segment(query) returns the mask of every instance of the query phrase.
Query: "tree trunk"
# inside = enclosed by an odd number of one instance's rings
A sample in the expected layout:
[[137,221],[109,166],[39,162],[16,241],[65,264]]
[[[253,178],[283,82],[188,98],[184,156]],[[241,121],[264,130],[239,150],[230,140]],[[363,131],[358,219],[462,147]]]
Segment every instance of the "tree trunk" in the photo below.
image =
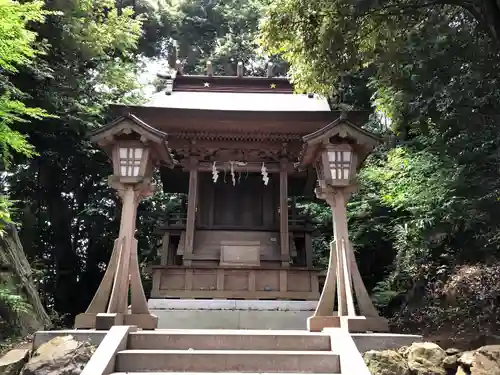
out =
[[30,306],[32,310],[31,313],[20,313],[18,316],[21,334],[25,335],[41,329],[48,328],[51,326],[51,321],[43,305],[32,277],[32,269],[26,257],[15,226],[11,224],[4,224],[4,235],[0,237],[0,263],[2,267],[2,274],[0,278],[4,278],[5,274],[5,281],[15,281],[15,285],[19,287],[18,291]]

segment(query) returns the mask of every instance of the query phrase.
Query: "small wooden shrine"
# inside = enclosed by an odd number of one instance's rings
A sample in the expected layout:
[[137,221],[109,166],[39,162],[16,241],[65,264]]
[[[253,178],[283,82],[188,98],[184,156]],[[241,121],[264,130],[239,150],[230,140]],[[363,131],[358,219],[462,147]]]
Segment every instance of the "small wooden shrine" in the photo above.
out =
[[[158,230],[162,237],[161,264],[153,266],[153,287],[150,298],[198,298],[318,300],[320,293],[318,279],[319,271],[314,268],[311,238],[313,226],[297,212],[296,197],[313,196],[317,178],[316,172],[312,167],[300,172],[296,167],[303,144],[303,137],[320,129],[339,118],[342,113],[332,111],[326,99],[314,95],[294,94],[292,84],[285,78],[275,78],[270,71],[267,77],[245,77],[240,63],[237,76],[213,76],[208,68],[204,76],[185,76],[179,71],[172,75],[164,75],[166,89],[156,94],[148,104],[139,106],[114,105],[113,110],[116,116],[133,116],[146,124],[167,134],[168,146],[177,163],[174,167],[161,165],[160,171],[164,192],[180,194],[185,198],[182,213],[169,216]],[[365,114],[352,112],[348,114],[350,122],[361,124],[365,119]]]

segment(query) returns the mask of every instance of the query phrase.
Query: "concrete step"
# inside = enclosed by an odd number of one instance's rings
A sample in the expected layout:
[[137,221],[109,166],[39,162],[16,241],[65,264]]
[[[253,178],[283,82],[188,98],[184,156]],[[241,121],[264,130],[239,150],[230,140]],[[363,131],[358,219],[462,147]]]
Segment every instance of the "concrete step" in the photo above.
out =
[[331,345],[330,336],[325,334],[317,333],[286,331],[275,332],[271,331],[211,330],[158,330],[154,331],[138,331],[130,334],[127,349],[139,349],[186,350],[190,349],[201,350],[273,350],[290,351],[294,350],[303,351],[331,351]]
[[125,350],[117,353],[115,372],[151,372],[155,371],[178,372],[231,372],[254,373],[281,373],[285,372],[292,373],[331,374],[340,372],[339,356],[329,351],[279,351],[235,350]]
[[[235,373],[222,372],[153,372],[155,373],[149,372],[116,372],[109,375],[220,375],[237,375],[242,372]],[[246,373],[246,375],[291,375],[291,374],[295,375],[297,373]],[[339,373],[329,373],[327,374],[313,374],[316,375],[342,375]],[[303,375],[308,375],[307,373]]]

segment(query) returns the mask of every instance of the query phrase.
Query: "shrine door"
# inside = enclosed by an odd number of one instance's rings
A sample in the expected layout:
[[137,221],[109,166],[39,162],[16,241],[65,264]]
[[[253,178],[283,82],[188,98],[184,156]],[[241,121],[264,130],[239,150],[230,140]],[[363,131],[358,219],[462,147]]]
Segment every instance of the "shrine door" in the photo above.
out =
[[246,228],[250,229],[255,228],[262,228],[270,224],[268,218],[268,211],[272,211],[272,191],[274,190],[272,185],[264,185],[260,174],[249,173],[251,174],[242,174],[234,186],[230,175],[226,175],[226,181],[221,177],[214,186],[213,225],[223,227]]

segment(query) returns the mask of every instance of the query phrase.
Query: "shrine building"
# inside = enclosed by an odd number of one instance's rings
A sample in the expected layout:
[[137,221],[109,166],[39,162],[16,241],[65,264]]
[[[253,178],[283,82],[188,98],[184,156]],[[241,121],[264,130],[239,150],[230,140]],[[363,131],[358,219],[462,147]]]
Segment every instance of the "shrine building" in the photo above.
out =
[[[301,216],[296,206],[296,197],[313,197],[318,175],[312,166],[303,171],[297,168],[304,145],[303,137],[339,120],[342,113],[331,110],[327,99],[315,95],[294,94],[292,84],[285,78],[244,76],[240,64],[237,76],[213,76],[209,71],[203,76],[176,74],[164,77],[165,89],[153,95],[146,105],[112,105],[113,115],[146,124],[167,134],[168,146],[176,165],[159,167],[164,192],[183,196],[182,213],[169,215],[157,232],[162,238],[159,264],[151,266],[153,283],[149,303],[150,310],[159,317],[159,328],[262,328],[305,329],[307,319],[315,308],[320,295],[319,270],[313,266],[312,226],[305,216]],[[242,311],[246,314],[266,313],[265,323],[259,323],[259,316],[248,326],[242,325]],[[362,125],[368,115],[362,112],[351,112],[347,115],[351,123]],[[200,311],[205,318],[211,313],[210,322],[202,321]],[[277,314],[274,319],[269,317],[273,311]]]

